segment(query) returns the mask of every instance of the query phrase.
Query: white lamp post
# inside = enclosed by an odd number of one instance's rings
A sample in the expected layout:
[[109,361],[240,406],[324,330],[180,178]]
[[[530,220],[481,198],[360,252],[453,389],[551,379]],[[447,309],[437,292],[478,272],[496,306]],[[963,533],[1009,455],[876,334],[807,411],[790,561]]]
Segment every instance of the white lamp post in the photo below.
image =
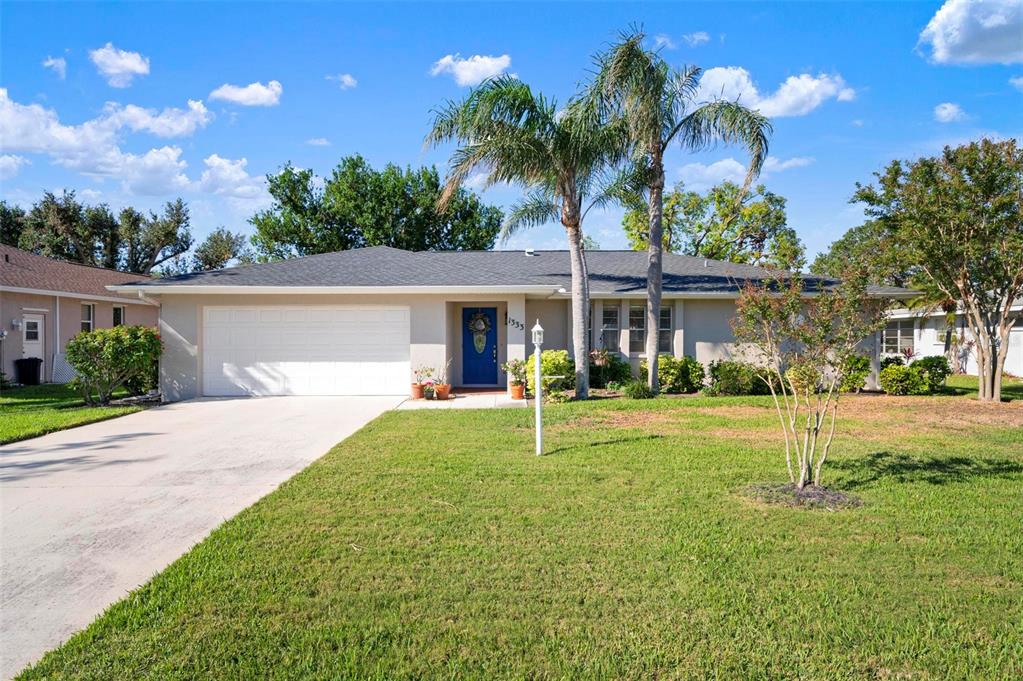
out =
[[541,373],[541,348],[543,341],[543,330],[537,318],[536,324],[531,329],[534,348],[534,358],[535,362],[534,379],[534,390],[536,433],[536,456],[542,455],[543,442],[542,433],[542,398]]

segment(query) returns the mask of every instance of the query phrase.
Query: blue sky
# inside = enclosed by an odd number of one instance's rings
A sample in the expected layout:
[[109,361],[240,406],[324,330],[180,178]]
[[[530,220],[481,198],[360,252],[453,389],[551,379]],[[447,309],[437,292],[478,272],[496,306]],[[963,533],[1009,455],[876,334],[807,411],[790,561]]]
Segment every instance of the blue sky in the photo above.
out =
[[[789,220],[814,254],[863,219],[861,210],[847,203],[855,185],[893,158],[915,157],[984,135],[1018,138],[1023,127],[1023,9],[1019,0],[974,3],[954,0],[920,3],[460,4],[3,3],[0,8],[0,192],[3,199],[28,206],[45,190],[75,189],[86,202],[154,208],[179,195],[192,206],[193,234],[199,238],[220,225],[248,232],[247,217],[268,203],[262,179],[288,161],[326,176],[343,155],[361,152],[372,164],[445,164],[449,149],[422,150],[433,106],[460,97],[481,77],[504,71],[563,101],[587,75],[592,55],[630,25],[641,25],[670,62],[706,68],[708,90],[738,98],[772,116],[775,128],[765,185],[788,199]],[[723,147],[695,155],[675,151],[668,160],[668,180],[700,189],[740,173],[744,159],[740,149]],[[604,248],[625,248],[618,210],[590,216],[586,229]],[[562,248],[561,226],[549,225],[515,237],[507,247]],[[514,188],[487,189],[486,199],[506,205],[518,196]]]

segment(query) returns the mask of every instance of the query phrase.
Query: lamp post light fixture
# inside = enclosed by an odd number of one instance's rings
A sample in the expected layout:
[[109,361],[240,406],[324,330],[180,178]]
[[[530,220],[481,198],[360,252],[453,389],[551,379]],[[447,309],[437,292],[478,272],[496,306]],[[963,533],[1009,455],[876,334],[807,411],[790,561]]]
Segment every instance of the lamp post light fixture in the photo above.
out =
[[541,347],[543,343],[543,335],[544,331],[537,318],[536,324],[531,329],[534,348],[534,359],[535,363],[534,372],[534,390],[536,433],[536,456],[542,455],[543,448],[542,425],[542,400],[541,369]]

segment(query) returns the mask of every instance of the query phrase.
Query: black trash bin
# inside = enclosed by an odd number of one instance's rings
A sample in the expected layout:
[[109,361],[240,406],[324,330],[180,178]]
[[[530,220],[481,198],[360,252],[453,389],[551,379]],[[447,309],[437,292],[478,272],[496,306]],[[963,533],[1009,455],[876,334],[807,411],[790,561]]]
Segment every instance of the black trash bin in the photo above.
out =
[[24,385],[39,385],[41,377],[41,370],[43,359],[33,357],[14,360],[15,370],[15,380]]

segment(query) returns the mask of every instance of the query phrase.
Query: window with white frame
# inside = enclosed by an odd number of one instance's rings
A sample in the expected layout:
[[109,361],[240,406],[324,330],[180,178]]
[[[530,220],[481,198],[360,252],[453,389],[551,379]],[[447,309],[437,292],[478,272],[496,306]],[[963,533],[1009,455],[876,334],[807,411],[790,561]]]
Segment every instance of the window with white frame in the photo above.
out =
[[94,311],[95,313],[94,305],[90,304],[81,304],[81,331],[85,332],[93,330],[94,326]]
[[[631,353],[644,353],[646,348],[646,304],[632,304],[629,309],[629,328],[630,332],[629,345]],[[657,332],[658,336],[658,353],[672,353],[672,306],[662,306],[660,309]]]
[[646,336],[645,322],[646,320],[646,308],[645,304],[630,304],[629,309],[629,347],[630,353],[641,353],[645,350]]
[[120,326],[125,324],[125,312],[126,308],[124,306],[116,305],[113,308],[113,326],[115,327]]
[[912,352],[915,350],[914,345],[914,320],[900,320],[888,322],[883,332],[882,349],[885,354],[899,354],[906,350]]
[[658,352],[665,353],[671,354],[672,350],[672,308],[669,306],[662,306],[660,310],[658,332]]
[[618,352],[620,347],[619,340],[619,310],[617,305],[604,305],[602,308],[601,325],[601,344],[602,348],[610,352]]

